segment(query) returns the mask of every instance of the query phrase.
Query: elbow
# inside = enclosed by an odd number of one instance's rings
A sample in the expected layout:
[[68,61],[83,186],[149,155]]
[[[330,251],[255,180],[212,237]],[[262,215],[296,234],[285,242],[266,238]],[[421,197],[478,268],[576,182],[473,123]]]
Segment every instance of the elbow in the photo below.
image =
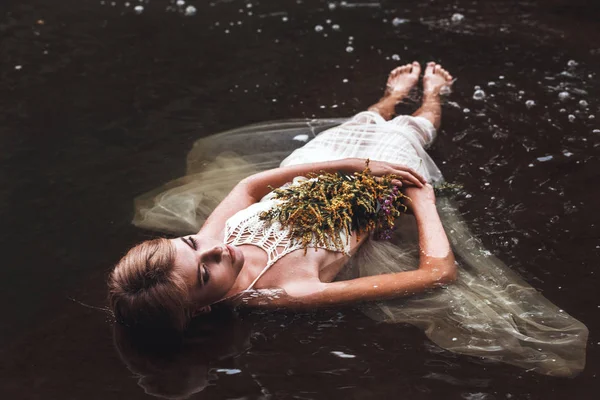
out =
[[428,272],[429,278],[433,283],[434,286],[445,285],[454,283],[458,277],[458,273],[457,264],[452,253],[443,258],[423,260],[421,261],[424,263],[423,268]]
[[457,267],[455,262],[452,262],[444,268],[442,270],[439,274],[439,276],[437,280],[440,284],[445,284],[445,285],[454,283],[457,279],[458,275]]
[[458,276],[457,269],[455,265],[453,265],[451,269],[443,274],[441,281],[445,284],[450,284],[454,283],[457,279]]
[[457,279],[458,276],[456,264],[453,262],[446,265],[435,268],[430,271],[432,280],[435,286],[444,285],[448,285],[454,283]]

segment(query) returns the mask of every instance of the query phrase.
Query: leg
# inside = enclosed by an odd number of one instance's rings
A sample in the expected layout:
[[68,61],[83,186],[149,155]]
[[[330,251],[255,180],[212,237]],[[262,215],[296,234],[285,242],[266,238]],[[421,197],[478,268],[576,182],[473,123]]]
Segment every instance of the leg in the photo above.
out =
[[425,71],[423,79],[423,101],[422,106],[412,115],[423,117],[429,120],[434,126],[436,130],[439,129],[441,122],[441,111],[440,92],[443,87],[449,87],[452,83],[452,76],[440,65],[433,62],[429,62]]
[[378,113],[386,120],[391,119],[395,112],[395,107],[410,91],[418,81],[421,70],[419,63],[415,62],[393,69],[389,75],[384,96],[375,104],[368,108],[369,111],[373,111]]

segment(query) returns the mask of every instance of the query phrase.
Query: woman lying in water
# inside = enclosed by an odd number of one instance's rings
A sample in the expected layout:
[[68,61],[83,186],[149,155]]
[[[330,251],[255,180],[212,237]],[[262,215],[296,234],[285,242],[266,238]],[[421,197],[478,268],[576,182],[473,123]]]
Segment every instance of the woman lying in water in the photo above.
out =
[[[361,310],[375,320],[394,323],[403,322],[419,326],[434,343],[450,351],[502,361],[544,374],[572,377],[584,368],[587,327],[544,298],[482,245],[481,240],[471,234],[452,199],[434,195],[432,186],[444,181],[440,171],[424,149],[433,142],[441,121],[440,93],[452,84],[452,77],[440,64],[428,63],[423,74],[423,104],[412,116],[393,117],[395,107],[419,81],[422,67],[416,62],[392,70],[382,100],[349,120],[278,121],[250,126],[200,139],[188,157],[188,175],[136,199],[136,226],[185,235],[174,239],[155,239],[137,245],[124,256],[109,277],[110,304],[116,318],[123,326],[147,330],[161,328],[183,331],[194,316],[209,312],[216,305],[264,307],[295,309],[361,303]],[[371,175],[402,189],[412,215],[402,215],[389,241],[374,240],[373,235],[342,231],[318,241],[319,231],[308,241],[291,239],[295,227],[263,219],[265,213],[284,207],[272,187],[296,188],[308,181],[303,176],[330,172],[357,173],[363,171],[368,158]],[[327,128],[299,149],[296,144],[322,128]],[[419,249],[418,261],[409,251]]]
[[[421,108],[411,117],[398,117],[394,131],[387,135],[368,131],[371,118],[390,120],[394,113],[394,108],[419,80],[421,69],[418,62],[396,68],[391,72],[383,98],[364,115],[360,115],[349,123],[323,133],[308,145],[324,152],[327,146],[331,148],[330,161],[305,163],[287,166],[255,174],[240,182],[213,212],[197,234],[169,240],[157,239],[137,245],[119,262],[110,278],[110,301],[117,318],[127,324],[153,325],[155,321],[183,330],[192,315],[210,311],[211,305],[232,300],[239,302],[241,295],[252,289],[280,289],[280,294],[266,302],[260,296],[247,298],[244,305],[288,308],[331,306],[403,296],[451,282],[456,278],[456,268],[451,249],[438,215],[432,186],[408,165],[417,166],[420,160],[406,135],[418,131],[421,140],[427,142],[433,138],[433,130],[439,128],[441,115],[440,90],[452,81],[451,75],[437,63],[429,63],[423,77],[424,102]],[[340,271],[369,235],[359,237],[354,231],[342,253],[329,246],[314,246],[316,251],[305,252],[298,241],[293,241],[280,225],[260,221],[255,217],[265,209],[254,205],[271,191],[270,187],[280,187],[297,177],[316,172],[361,172],[365,167],[365,157],[371,158],[370,171],[374,176],[395,175],[392,183],[404,188],[404,193],[411,199],[405,204],[412,210],[418,224],[421,256],[418,270],[333,282]],[[354,147],[361,152],[361,157],[342,158],[344,154],[352,154]]]

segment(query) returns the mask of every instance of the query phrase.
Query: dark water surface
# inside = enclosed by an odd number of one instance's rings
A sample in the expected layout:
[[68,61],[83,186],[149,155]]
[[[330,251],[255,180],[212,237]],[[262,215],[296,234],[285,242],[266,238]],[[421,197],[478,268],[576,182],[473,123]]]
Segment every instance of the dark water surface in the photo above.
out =
[[[586,371],[574,379],[553,378],[440,350],[413,327],[377,324],[352,309],[304,314],[250,314],[232,352],[239,355],[211,364],[211,386],[194,398],[273,398],[532,399],[597,399],[600,364],[600,320],[598,219],[600,111],[600,4],[591,0],[515,1],[349,1],[345,4],[316,1],[188,1],[198,9],[194,16],[185,16],[182,9],[168,11],[169,1],[150,0],[139,15],[123,1],[77,0],[4,0],[0,5],[0,211],[3,228],[0,303],[2,308],[0,397],[24,399],[131,399],[147,397],[114,351],[109,317],[70,300],[105,306],[107,272],[129,246],[153,235],[131,227],[132,198],[184,173],[186,155],[195,139],[226,129],[266,120],[300,117],[344,117],[361,110],[379,97],[387,72],[401,62],[437,60],[459,78],[444,110],[444,126],[431,152],[449,180],[464,184],[466,194],[459,200],[466,219],[488,248],[554,303],[586,324],[590,331]],[[485,91],[485,100],[474,100],[475,85]],[[190,359],[191,375],[206,374]],[[453,13],[465,15],[463,21],[451,22]],[[333,351],[351,354],[355,358],[338,358]],[[414,110],[415,102],[407,102],[404,111]]]

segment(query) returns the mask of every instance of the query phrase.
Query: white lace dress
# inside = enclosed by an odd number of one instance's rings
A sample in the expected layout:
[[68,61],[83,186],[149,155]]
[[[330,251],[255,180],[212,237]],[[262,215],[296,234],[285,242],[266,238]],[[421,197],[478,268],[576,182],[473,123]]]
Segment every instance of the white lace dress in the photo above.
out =
[[[447,288],[393,301],[378,302],[364,307],[363,311],[376,321],[410,323],[422,329],[430,340],[450,351],[504,362],[544,374],[559,376],[574,376],[584,368],[588,331],[585,325],[551,303],[484,247],[479,239],[471,233],[461,214],[450,198],[438,196],[437,208],[459,264],[458,280]],[[180,234],[196,233],[212,211],[241,179],[260,171],[277,167],[354,157],[367,158],[408,165],[434,184],[442,180],[442,175],[424,149],[435,139],[435,130],[428,120],[403,115],[387,122],[374,112],[362,112],[348,120],[335,119],[274,121],[240,128],[198,140],[188,156],[187,175],[136,198],[134,224],[143,228]],[[368,241],[349,262],[360,271],[360,276],[399,272],[415,268],[417,261],[405,255],[408,250],[419,248],[414,235],[404,235],[404,227],[411,227],[411,217],[406,217],[391,242]],[[225,239],[233,244],[258,243],[268,252],[270,265],[294,248],[286,243],[286,232],[276,228],[268,232],[254,220],[258,209],[269,206],[269,197],[259,204],[241,212],[229,221]]]

